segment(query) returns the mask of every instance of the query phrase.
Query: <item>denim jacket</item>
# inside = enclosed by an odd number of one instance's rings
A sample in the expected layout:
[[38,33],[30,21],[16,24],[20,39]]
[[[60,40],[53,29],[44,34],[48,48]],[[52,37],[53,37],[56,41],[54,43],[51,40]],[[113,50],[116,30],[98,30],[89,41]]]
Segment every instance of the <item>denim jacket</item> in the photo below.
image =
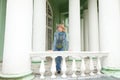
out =
[[[68,44],[67,37],[65,36],[67,36],[65,32],[61,32],[63,33],[63,43],[62,43],[64,51],[68,50]],[[53,51],[56,50],[56,43],[59,36],[60,31],[59,33],[57,30],[54,34],[54,39],[52,49]]]

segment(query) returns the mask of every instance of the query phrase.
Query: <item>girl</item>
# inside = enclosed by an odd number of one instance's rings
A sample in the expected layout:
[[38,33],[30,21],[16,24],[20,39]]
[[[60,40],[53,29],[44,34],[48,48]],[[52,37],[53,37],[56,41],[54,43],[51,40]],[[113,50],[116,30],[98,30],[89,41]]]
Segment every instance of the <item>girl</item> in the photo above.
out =
[[[68,48],[67,44],[68,46],[67,41],[66,34],[64,25],[62,24],[58,24],[57,27],[57,29],[55,33],[54,32],[54,36],[53,49],[52,47],[53,51],[66,51]],[[62,58],[63,57],[60,56],[56,57],[55,61],[56,59],[56,70],[59,75],[61,72],[61,62]]]

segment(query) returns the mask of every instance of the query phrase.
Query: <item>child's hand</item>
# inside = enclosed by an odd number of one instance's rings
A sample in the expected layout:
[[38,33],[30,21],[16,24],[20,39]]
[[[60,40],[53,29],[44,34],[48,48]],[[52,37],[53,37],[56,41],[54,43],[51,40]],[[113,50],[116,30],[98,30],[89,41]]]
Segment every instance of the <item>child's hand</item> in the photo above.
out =
[[72,49],[68,50],[70,52],[73,50],[70,50]]
[[53,52],[53,50],[48,50],[49,52]]
[[70,51],[72,51],[72,49],[67,50]]

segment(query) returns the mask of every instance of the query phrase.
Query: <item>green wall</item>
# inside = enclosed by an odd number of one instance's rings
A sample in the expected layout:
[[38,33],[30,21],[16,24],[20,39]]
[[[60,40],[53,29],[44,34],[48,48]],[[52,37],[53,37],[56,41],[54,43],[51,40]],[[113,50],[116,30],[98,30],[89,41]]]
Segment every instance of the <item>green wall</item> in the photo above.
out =
[[5,27],[5,18],[6,14],[5,16],[6,10],[6,0],[0,0],[0,61],[2,61],[3,53],[4,37]]

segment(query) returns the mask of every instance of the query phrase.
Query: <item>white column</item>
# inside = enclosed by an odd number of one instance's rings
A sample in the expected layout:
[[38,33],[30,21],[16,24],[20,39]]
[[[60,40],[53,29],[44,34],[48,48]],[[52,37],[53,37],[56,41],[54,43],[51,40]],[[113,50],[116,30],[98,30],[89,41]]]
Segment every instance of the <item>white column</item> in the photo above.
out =
[[80,30],[81,32],[80,27],[80,0],[69,0],[69,49],[75,51],[80,51],[81,49],[81,37],[80,39],[81,35]]
[[83,50],[88,51],[89,47],[88,42],[89,37],[88,34],[89,36],[88,31],[89,27],[88,14],[88,10],[84,10],[84,17],[83,15],[84,19],[84,38],[85,42],[84,43],[84,47],[85,49]]
[[100,27],[100,50],[103,51],[107,51],[109,52],[109,56],[105,59],[103,66],[105,68],[107,68],[120,69],[120,13],[119,0],[99,0],[99,19],[100,23],[99,21]]
[[89,19],[88,17],[89,21],[89,30],[88,28],[89,32],[88,30],[89,34],[89,50],[92,51],[98,51],[99,49],[99,43],[98,36],[99,38],[98,31],[98,17],[97,4],[97,0],[88,0],[88,15]]
[[46,0],[34,0],[34,10],[33,25],[33,51],[45,51],[46,47],[45,48],[46,42]]
[[29,56],[31,49],[31,44],[32,28],[32,0],[7,0],[6,22],[5,35],[4,51],[3,58],[2,73],[4,74],[8,74],[6,75],[11,74],[9,75],[16,74],[24,74],[31,73],[31,69],[30,54]]
[[81,51],[82,51],[86,50],[84,48],[84,20],[85,19],[81,18]]

